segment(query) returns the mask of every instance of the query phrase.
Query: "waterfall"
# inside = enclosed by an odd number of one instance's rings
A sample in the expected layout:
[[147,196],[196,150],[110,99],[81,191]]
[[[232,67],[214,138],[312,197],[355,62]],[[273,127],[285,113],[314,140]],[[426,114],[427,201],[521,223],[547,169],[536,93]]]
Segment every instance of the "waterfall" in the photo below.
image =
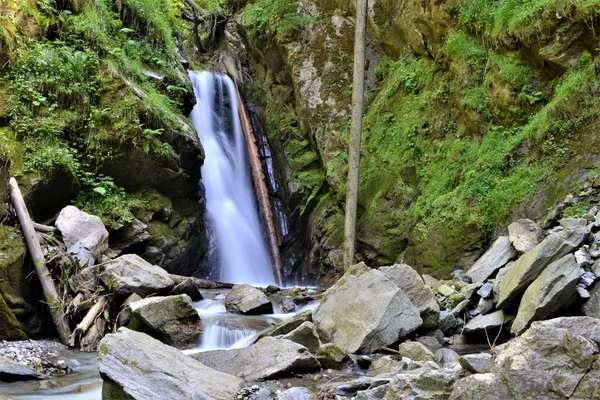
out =
[[220,272],[219,280],[232,283],[247,283],[257,285],[266,285],[274,283],[270,257],[264,236],[258,212],[257,201],[252,181],[246,146],[238,113],[238,102],[235,84],[230,78],[207,72],[191,72],[190,76],[195,92],[197,103],[191,114],[191,120],[197,131],[205,152],[204,164],[201,169],[202,180],[205,190],[207,214],[214,225],[214,237],[218,250]]

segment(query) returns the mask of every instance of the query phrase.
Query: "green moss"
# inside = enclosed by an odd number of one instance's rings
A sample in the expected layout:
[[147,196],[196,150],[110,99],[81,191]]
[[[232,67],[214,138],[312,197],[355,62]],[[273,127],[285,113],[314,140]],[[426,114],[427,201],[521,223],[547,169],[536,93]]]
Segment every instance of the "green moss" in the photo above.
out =
[[0,320],[3,322],[0,325],[0,340],[5,340],[9,341],[14,340],[23,340],[27,339],[27,335],[23,332],[19,323],[15,316],[8,306],[4,300],[3,296],[0,293]]
[[298,12],[298,0],[255,0],[246,6],[242,13],[242,20],[252,33],[256,35],[272,35],[278,39],[282,43],[289,42],[295,35],[299,31],[307,24],[318,22],[313,18],[308,17]]

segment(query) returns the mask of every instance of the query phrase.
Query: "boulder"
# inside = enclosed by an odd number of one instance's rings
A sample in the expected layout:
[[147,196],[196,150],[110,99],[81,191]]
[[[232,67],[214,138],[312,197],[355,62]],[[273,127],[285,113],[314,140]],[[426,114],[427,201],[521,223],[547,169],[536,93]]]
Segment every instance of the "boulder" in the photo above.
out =
[[456,318],[454,314],[450,312],[446,311],[442,311],[440,314],[439,321],[439,329],[443,332],[445,333],[450,331],[457,327],[457,323]]
[[505,265],[512,259],[516,257],[517,253],[512,246],[508,236],[500,236],[491,246],[475,263],[467,272],[467,276],[470,277],[473,283],[483,283],[497,271]]
[[508,269],[513,263],[514,262],[510,262],[504,267],[499,270],[494,280],[493,289],[493,300],[494,304],[497,304],[499,297],[500,283],[502,279],[506,273]]
[[442,348],[435,352],[435,361],[444,368],[450,365],[458,363],[460,357],[457,352],[449,348]]
[[267,336],[275,336],[284,335],[296,329],[305,322],[312,322],[312,310],[307,310],[297,314],[293,317],[276,325],[273,329],[265,334]]
[[368,268],[363,262],[350,268],[338,282],[326,291],[322,299],[322,303],[313,318],[322,339],[334,343],[347,353],[370,353],[382,346],[388,346],[399,340],[415,330],[422,324],[419,309],[415,307],[406,295],[380,271]]
[[528,219],[521,219],[510,224],[508,228],[510,242],[516,250],[522,253],[530,251],[542,241],[544,237],[544,230],[534,222]]
[[56,221],[56,226],[61,233],[68,252],[76,257],[82,265],[93,265],[96,261],[100,259],[101,255],[108,250],[108,242],[109,234],[102,221],[99,217],[85,213],[73,206],[66,206],[60,213]]
[[291,341],[302,345],[308,349],[311,353],[316,354],[320,348],[321,344],[319,337],[313,323],[308,321],[306,321],[294,330],[280,337],[283,339],[286,339]]
[[98,356],[100,373],[104,381],[103,399],[118,398],[155,399],[158,393],[163,399],[232,399],[241,386],[242,380],[234,376],[216,371],[185,355],[173,347],[167,346],[147,335],[121,327],[117,333],[108,335],[100,342]]
[[193,278],[187,278],[173,288],[172,293],[174,295],[182,295],[184,294],[189,296],[192,301],[199,301],[203,299],[203,298]]
[[590,292],[590,296],[581,309],[583,313],[587,316],[595,318],[600,318],[600,283],[595,284]]
[[447,399],[452,392],[454,385],[460,376],[461,368],[457,365],[455,368],[434,370],[420,369],[399,374],[392,379],[385,394],[385,399],[409,399],[430,400]]
[[422,277],[425,284],[427,286],[432,289],[432,290],[437,291],[437,289],[442,283],[437,279],[429,275],[425,274]]
[[237,376],[248,381],[273,378],[293,373],[307,372],[318,370],[321,366],[315,357],[310,353],[306,347],[285,339],[278,339],[270,337],[265,337],[249,347],[239,349],[221,350],[202,352],[190,356],[211,368]]
[[0,381],[8,381],[10,382],[15,381],[37,379],[42,379],[41,375],[28,366],[20,363],[9,358],[4,356],[0,356]]
[[147,332],[149,334],[166,343],[174,346],[178,348],[183,348],[192,347],[198,344],[199,338],[202,331],[202,325],[197,312],[194,308],[188,295],[175,295],[177,296],[159,297],[148,298],[131,303],[128,307],[131,311],[131,316],[128,325],[130,329]]
[[489,283],[485,283],[487,284],[482,285],[480,289],[476,292],[480,297],[485,299],[490,298],[493,294],[493,284]]
[[151,294],[169,294],[174,286],[173,281],[165,270],[149,263],[137,255],[133,254],[127,254],[119,257],[105,264],[104,269],[100,274],[99,279],[108,287],[115,290],[117,294],[124,296],[135,293],[145,298]]
[[486,315],[480,315],[470,320],[464,327],[464,333],[470,333],[483,332],[486,330],[496,329],[506,325],[510,321],[515,317],[512,315],[506,314],[502,309],[497,311]]
[[458,361],[463,368],[468,371],[474,373],[482,373],[487,363],[492,359],[492,355],[488,353],[480,353],[478,354],[471,354],[465,355],[460,357]]
[[347,354],[342,351],[339,347],[332,343],[328,343],[322,345],[317,352],[316,355],[317,360],[319,361],[323,368],[330,369],[328,368],[337,369],[341,368],[342,364],[349,358]]
[[278,394],[278,400],[312,400],[314,397],[313,393],[309,390],[303,387],[295,387],[284,391]]
[[[516,398],[512,389],[506,381],[499,374],[487,373],[485,374],[475,374],[459,380],[455,385],[450,396],[450,400],[500,400]],[[518,397],[524,399],[530,398],[534,399],[539,397],[527,397],[525,394],[533,387],[535,387],[535,383],[533,382],[526,387],[520,386],[518,393],[524,397]]]
[[[442,346],[437,338],[433,336],[422,336],[417,339],[417,341],[424,345],[431,351],[435,353],[438,349],[439,350]],[[443,337],[443,332],[442,334],[442,339]]]
[[242,285],[235,285],[226,297],[226,308],[228,312],[232,313],[252,315],[265,314],[273,313],[273,307],[271,303],[263,292],[248,284],[244,284]]
[[395,360],[390,356],[383,356],[372,362],[367,372],[368,376],[376,376],[386,374],[395,374],[400,372],[406,368],[406,363],[402,361]]
[[411,341],[407,341],[400,344],[398,348],[399,355],[402,357],[406,357],[414,361],[434,361],[435,357],[433,353],[424,345],[418,342]]
[[276,293],[269,296],[269,299],[273,306],[274,313],[291,313],[295,311],[297,306],[291,299],[284,295],[280,293]]
[[538,245],[533,249],[523,255],[508,268],[500,283],[499,290],[499,296],[497,308],[502,309],[510,307],[524,291],[541,273],[545,268],[553,262],[574,251],[589,235],[589,229],[579,226],[570,231],[566,231],[560,234],[552,233]]
[[581,336],[594,343],[600,346],[600,319],[582,316],[580,317],[563,317],[537,322],[538,325],[549,328],[556,328],[565,329],[574,334]]
[[518,335],[528,328],[531,322],[543,319],[549,316],[556,311],[577,292],[577,284],[580,278],[581,270],[572,254],[570,254],[550,264],[530,286],[528,287],[523,296],[518,309],[517,315],[511,327],[511,331],[514,335]]
[[493,299],[489,298],[480,298],[479,303],[478,301],[477,309],[479,313],[484,315],[487,314],[491,313],[494,309],[494,304]]
[[440,309],[432,289],[426,286],[422,278],[414,269],[407,265],[403,264],[399,264],[389,267],[384,267],[380,268],[387,278],[399,287],[408,297],[413,304],[419,309],[421,317],[423,321],[422,327],[426,329],[436,328],[439,316]]

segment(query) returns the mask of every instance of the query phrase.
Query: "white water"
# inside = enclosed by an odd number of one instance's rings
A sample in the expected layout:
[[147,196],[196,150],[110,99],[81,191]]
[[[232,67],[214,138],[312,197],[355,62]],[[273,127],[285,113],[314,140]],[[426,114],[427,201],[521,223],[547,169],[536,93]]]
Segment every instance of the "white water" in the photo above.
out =
[[238,113],[238,100],[235,86],[230,78],[207,72],[191,72],[190,75],[197,101],[190,117],[197,131],[205,152],[205,160],[201,172],[206,194],[207,211],[214,223],[219,254],[220,272],[219,280],[232,283],[246,283],[256,285],[266,285],[274,283],[270,258],[259,218],[256,197],[253,186],[245,142]]

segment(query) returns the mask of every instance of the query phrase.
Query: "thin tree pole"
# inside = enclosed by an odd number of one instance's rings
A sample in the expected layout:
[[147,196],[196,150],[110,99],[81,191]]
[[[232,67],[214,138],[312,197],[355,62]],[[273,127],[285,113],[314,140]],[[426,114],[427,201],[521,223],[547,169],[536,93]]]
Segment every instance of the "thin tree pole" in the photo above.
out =
[[345,223],[345,231],[343,253],[343,260],[344,268],[348,269],[354,262],[356,227],[359,179],[362,122],[364,99],[365,57],[365,46],[367,15],[368,0],[356,0],[356,15],[354,57],[353,89],[351,135],[349,144],[348,167],[348,174],[346,196]]
[[55,286],[46,264],[36,231],[35,230],[18,185],[15,179],[11,177],[10,181],[11,193],[11,199],[15,210],[37,274],[53,320],[60,337],[62,343],[67,345],[71,334],[71,331],[65,317],[61,303]]

